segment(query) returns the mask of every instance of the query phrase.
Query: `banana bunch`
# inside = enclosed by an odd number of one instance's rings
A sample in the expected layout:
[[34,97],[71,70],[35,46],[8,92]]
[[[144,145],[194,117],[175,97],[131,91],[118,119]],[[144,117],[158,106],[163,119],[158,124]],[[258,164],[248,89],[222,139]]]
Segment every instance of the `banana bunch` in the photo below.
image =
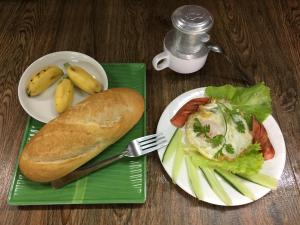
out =
[[52,66],[43,70],[36,74],[31,78],[27,84],[26,88],[26,92],[28,96],[36,96],[42,93],[43,92],[54,83],[64,75],[63,70],[56,66]]
[[55,108],[58,113],[61,113],[67,110],[72,104],[74,92],[74,88],[72,83],[70,79],[66,78],[63,78],[58,84],[55,91]]
[[[59,82],[56,88],[54,96],[55,108],[58,113],[61,113],[67,110],[72,105],[74,94],[74,88],[73,84],[82,90],[89,94],[93,94],[102,91],[102,86],[95,78],[82,68],[78,66],[71,65],[68,63],[64,64],[67,71],[67,77],[64,76]],[[43,70],[36,74],[31,78],[27,84],[26,88],[26,92],[29,97],[36,96],[40,94],[62,77],[64,74],[63,70],[56,66],[52,66]]]
[[78,66],[71,65],[68,63],[64,64],[64,65],[67,70],[67,74],[74,84],[76,86],[82,90],[90,94],[93,94],[102,91],[102,87],[101,85],[95,78],[82,68]]

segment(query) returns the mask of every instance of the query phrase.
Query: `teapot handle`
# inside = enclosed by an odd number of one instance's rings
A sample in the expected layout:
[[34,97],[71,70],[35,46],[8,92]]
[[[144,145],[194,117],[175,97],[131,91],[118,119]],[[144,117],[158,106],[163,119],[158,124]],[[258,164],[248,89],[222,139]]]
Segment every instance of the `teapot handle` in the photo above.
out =
[[153,66],[155,69],[155,70],[159,71],[164,69],[168,67],[169,65],[169,56],[167,52],[162,52],[160,53],[153,58],[152,62]]

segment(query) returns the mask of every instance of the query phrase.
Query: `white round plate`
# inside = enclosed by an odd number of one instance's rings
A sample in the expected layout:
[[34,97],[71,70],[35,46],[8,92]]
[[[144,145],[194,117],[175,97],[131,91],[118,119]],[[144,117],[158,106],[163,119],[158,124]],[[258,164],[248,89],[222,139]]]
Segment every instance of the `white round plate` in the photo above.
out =
[[[286,157],[286,149],[284,139],[281,131],[277,123],[273,117],[269,116],[263,123],[268,133],[269,138],[275,150],[275,155],[273,159],[265,161],[262,169],[260,172],[273,177],[279,180],[284,168]],[[176,129],[170,122],[170,120],[183,105],[190,100],[195,98],[204,96],[205,88],[198,88],[184,93],[173,100],[165,109],[160,118],[157,129],[157,133],[162,132],[169,142]],[[253,201],[238,192],[218,176],[217,177],[222,185],[231,198],[233,206],[241,205],[249,203]],[[216,205],[224,205],[224,204],[211,189],[209,185],[201,172],[199,170],[199,174],[201,181],[201,188],[203,191],[204,201]],[[177,185],[190,195],[195,196],[190,186],[185,165],[182,167],[178,178]],[[258,185],[251,182],[245,181],[245,185],[250,189],[255,196],[257,200],[270,192],[270,189]],[[171,178],[172,165],[173,163],[171,159],[169,162],[162,164],[167,173]],[[167,148],[161,148],[158,152],[161,163],[164,152]]]
[[[69,51],[63,51],[51,53],[40,58],[33,62],[23,73],[19,82],[18,89],[18,94],[19,100],[22,106],[27,113],[32,117],[42,122],[46,123],[58,116],[58,114],[55,110],[54,101],[54,95],[56,84],[50,86],[49,88],[39,95],[34,97],[28,97],[26,93],[26,85],[29,79],[34,75],[43,69],[49,66],[54,65],[59,66],[66,74],[66,71],[63,64],[68,62],[72,65],[77,65],[83,68],[97,79],[102,85],[105,91],[108,87],[108,82],[106,73],[101,65],[94,59],[87,55],[81,53]],[[86,98],[89,95],[81,91],[77,88],[75,88],[74,95],[73,105],[76,104]]]

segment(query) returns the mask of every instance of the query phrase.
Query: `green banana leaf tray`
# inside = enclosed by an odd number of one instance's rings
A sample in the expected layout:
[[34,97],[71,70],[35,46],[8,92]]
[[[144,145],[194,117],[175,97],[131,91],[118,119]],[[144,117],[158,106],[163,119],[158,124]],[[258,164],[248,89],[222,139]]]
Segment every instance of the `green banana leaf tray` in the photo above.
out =
[[[69,204],[100,204],[123,203],[144,203],[146,199],[146,156],[133,159],[125,158],[111,165],[93,173],[60,189],[54,189],[48,184],[42,184],[30,181],[21,174],[17,163],[8,198],[8,204],[13,205],[46,205]],[[146,65],[137,63],[135,64],[102,64],[103,67],[107,74],[109,84],[109,88],[118,87],[126,87],[134,89],[144,96],[146,102]],[[101,160],[118,153],[122,151],[132,139],[146,135],[146,108],[144,115],[135,127],[116,143],[111,146],[92,161]],[[23,150],[24,146],[39,130],[44,124],[32,118],[29,118],[25,130],[20,148],[20,152]]]

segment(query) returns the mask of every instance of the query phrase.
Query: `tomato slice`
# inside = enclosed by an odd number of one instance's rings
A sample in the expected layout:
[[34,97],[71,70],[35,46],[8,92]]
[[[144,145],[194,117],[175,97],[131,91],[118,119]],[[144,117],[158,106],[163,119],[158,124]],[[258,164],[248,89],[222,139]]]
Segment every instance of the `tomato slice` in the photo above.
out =
[[171,122],[174,126],[178,128],[183,127],[187,120],[189,115],[197,111],[198,111],[200,105],[204,105],[210,102],[210,98],[204,97],[203,98],[199,98],[193,99],[188,102],[182,106],[171,120]]
[[260,123],[253,117],[252,126],[252,131],[253,141],[256,142],[260,143],[261,147],[261,150],[263,154],[264,159],[267,160],[271,159],[274,157],[275,153],[275,151],[268,137],[267,131],[266,130],[262,124]]

